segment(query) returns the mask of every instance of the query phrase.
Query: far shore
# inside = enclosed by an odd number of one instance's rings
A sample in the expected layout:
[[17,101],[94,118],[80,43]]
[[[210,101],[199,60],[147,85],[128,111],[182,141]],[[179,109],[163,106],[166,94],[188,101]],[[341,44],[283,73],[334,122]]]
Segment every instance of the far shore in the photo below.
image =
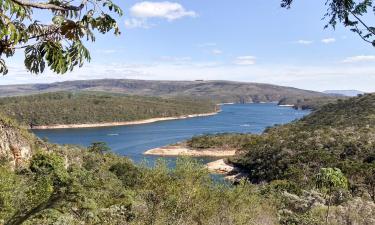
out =
[[[45,125],[28,127],[28,129],[35,130],[58,129],[62,129],[85,128],[89,128],[106,127],[119,126],[138,125],[158,122],[163,121],[176,120],[192,118],[197,117],[201,117],[212,116],[217,114],[221,112],[221,110],[218,110],[218,111],[210,113],[195,114],[187,115],[172,117],[168,117],[152,118],[148,119],[131,121],[117,122],[108,122],[98,123],[76,124],[65,124]],[[231,102],[227,103],[221,103],[217,104],[218,106],[236,104],[235,102]],[[281,107],[294,107],[294,105],[278,105]]]
[[197,117],[201,117],[212,116],[218,114],[221,110],[215,112],[209,113],[195,114],[187,115],[172,117],[167,117],[153,118],[141,120],[132,121],[118,122],[93,123],[89,124],[65,124],[49,125],[35,126],[29,128],[34,130],[52,129],[60,129],[81,128],[87,128],[106,127],[119,126],[138,125],[152,123],[163,121],[176,120],[192,118]]
[[169,157],[185,156],[196,157],[229,157],[235,155],[236,151],[237,150],[225,150],[211,149],[199,150],[195,149],[191,149],[182,144],[176,144],[178,145],[173,145],[152,149],[145,152],[144,155],[149,155]]

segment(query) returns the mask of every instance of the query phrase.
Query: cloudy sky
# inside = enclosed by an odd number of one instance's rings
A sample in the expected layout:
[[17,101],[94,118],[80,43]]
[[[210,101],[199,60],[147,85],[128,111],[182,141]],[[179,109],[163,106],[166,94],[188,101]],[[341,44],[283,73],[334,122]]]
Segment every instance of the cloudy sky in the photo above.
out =
[[1,77],[0,84],[38,83],[82,79],[121,78],[165,80],[193,80],[197,79],[214,80],[229,80],[270,83],[320,91],[330,89],[356,89],[366,91],[375,91],[375,48],[362,41],[353,33],[340,26],[336,30],[324,28],[325,22],[322,18],[325,12],[324,2],[320,1],[296,1],[292,9],[288,10],[280,8],[280,0],[205,0],[153,1],[115,0],[125,11],[125,16],[118,20],[123,34],[118,38],[111,35],[99,36],[94,44],[88,44],[94,60],[71,73],[63,75],[56,75],[48,71],[39,75],[31,75],[24,69],[21,51],[16,57],[7,60],[10,71],[8,75]]

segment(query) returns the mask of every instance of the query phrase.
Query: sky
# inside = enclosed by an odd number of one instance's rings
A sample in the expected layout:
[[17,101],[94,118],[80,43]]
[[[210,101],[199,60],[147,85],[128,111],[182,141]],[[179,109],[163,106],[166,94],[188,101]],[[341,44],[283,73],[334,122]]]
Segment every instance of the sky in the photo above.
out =
[[15,57],[5,60],[9,66],[9,74],[0,78],[0,84],[47,83],[59,81],[110,78],[119,78],[157,80],[227,80],[266,83],[319,91],[337,89],[354,89],[375,93],[375,48],[364,42],[354,33],[339,25],[335,30],[331,28],[323,29],[327,21],[322,20],[326,9],[323,1],[307,1],[297,0],[292,8],[288,10],[280,7],[280,0],[197,0],[155,1],[113,0],[125,10],[125,15],[117,20],[123,34],[119,38],[111,34],[97,35],[96,43],[86,43],[92,54],[92,61],[70,73],[58,75],[49,71],[35,76],[24,69],[22,52],[17,53]]

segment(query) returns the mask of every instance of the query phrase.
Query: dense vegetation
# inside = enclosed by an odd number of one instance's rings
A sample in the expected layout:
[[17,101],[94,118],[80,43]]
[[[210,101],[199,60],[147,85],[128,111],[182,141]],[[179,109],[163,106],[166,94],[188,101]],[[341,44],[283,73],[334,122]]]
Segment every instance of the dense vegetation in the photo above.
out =
[[[210,148],[216,148],[226,146],[237,147],[239,154],[227,160],[244,171],[251,182],[259,184],[265,182],[281,186],[290,192],[300,195],[306,190],[310,190],[316,187],[315,175],[323,168],[338,168],[348,180],[348,191],[336,195],[332,201],[337,205],[343,204],[346,198],[360,198],[375,202],[375,95],[368,94],[363,96],[348,99],[325,105],[301,120],[285,125],[268,128],[262,135],[224,134],[209,136],[196,137],[188,141],[189,145],[193,147]],[[301,216],[311,215],[311,211],[303,209]],[[373,223],[375,218],[371,216],[372,222],[367,224]]]
[[165,99],[154,97],[149,97],[129,96],[100,93],[83,92],[79,93],[63,92],[56,92],[36,95],[0,98],[0,112],[18,121],[22,124],[29,126],[65,124],[78,124],[112,122],[120,122],[137,120],[160,117],[168,117],[211,112],[215,111],[216,106],[208,101],[195,101],[185,98],[169,99]]
[[310,188],[314,185],[313,176],[323,167],[340,168],[349,179],[352,194],[369,194],[375,201],[375,95],[368,94],[363,96],[352,98],[323,106],[318,110],[300,120],[286,125],[269,128],[261,135],[243,134],[225,134],[196,137],[188,141],[189,146],[197,148],[206,148],[235,147],[242,153],[229,161],[249,172],[249,180],[256,183],[269,182],[276,180],[287,180],[296,184],[303,188]]
[[[252,184],[243,181],[234,186],[227,184],[213,181],[204,167],[195,161],[184,159],[177,160],[176,167],[171,170],[164,161],[160,161],[153,167],[136,165],[126,158],[112,154],[107,146],[102,142],[93,143],[87,149],[73,146],[61,146],[47,143],[37,139],[7,118],[0,119],[0,133],[10,129],[32,142],[33,157],[14,169],[5,157],[0,159],[0,223],[8,225],[21,224],[176,224],[200,224],[294,224],[311,225],[334,224],[374,224],[375,219],[374,186],[374,108],[375,98],[372,94],[325,106],[301,121],[268,129],[263,135],[223,134],[212,136],[197,137],[189,141],[188,145],[198,148],[239,148],[241,154],[229,161],[245,169]],[[4,150],[3,144],[12,140],[17,141],[16,135],[1,138],[0,157]],[[349,113],[358,113],[356,119]],[[333,120],[332,116],[342,119]]]
[[281,105],[293,105],[293,108],[297,109],[306,110],[311,109],[309,110],[314,110],[318,109],[324,105],[326,104],[333,103],[340,99],[343,100],[348,98],[349,97],[342,96],[338,96],[326,95],[328,96],[323,96],[311,98],[290,97],[280,100],[278,104]]
[[[255,186],[246,183],[236,186],[214,183],[205,168],[197,162],[185,159],[178,160],[174,169],[170,169],[165,162],[160,161],[153,167],[135,166],[130,160],[107,152],[105,145],[96,143],[87,150],[71,146],[58,146],[45,143],[40,148],[44,149],[36,153],[25,166],[14,171],[2,160],[0,166],[0,223],[8,225],[23,224],[119,224],[156,224],[160,225],[169,224],[173,225],[228,224],[277,224],[277,212],[272,198],[266,199],[262,198],[260,190]],[[104,151],[97,150],[99,146],[104,146]]]
[[254,136],[249,134],[229,133],[221,133],[223,134],[208,135],[196,136],[186,141],[186,145],[191,148],[194,149],[206,149],[210,148],[215,149],[234,149],[239,150],[243,149],[245,145],[251,141],[253,137]]

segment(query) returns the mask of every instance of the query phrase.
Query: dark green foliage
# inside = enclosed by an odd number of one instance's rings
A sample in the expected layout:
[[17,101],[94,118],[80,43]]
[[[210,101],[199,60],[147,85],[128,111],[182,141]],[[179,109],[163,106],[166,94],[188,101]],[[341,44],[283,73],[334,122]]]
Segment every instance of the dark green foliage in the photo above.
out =
[[341,96],[330,96],[326,95],[328,96],[323,96],[311,98],[301,98],[297,96],[295,97],[290,97],[282,99],[278,104],[281,105],[295,105],[292,107],[296,109],[307,110],[316,110],[323,106],[323,105],[331,103],[335,103],[340,99],[347,99],[347,97]]
[[198,149],[205,149],[209,148],[222,149],[235,149],[240,150],[244,148],[248,143],[248,142],[252,140],[252,135],[244,134],[235,134],[223,133],[225,134],[208,135],[196,136],[192,138],[187,141],[187,146],[191,148]]
[[121,122],[139,120],[160,117],[171,117],[192,114],[213,112],[216,106],[208,101],[195,101],[186,98],[170,99],[166,99],[154,97],[147,97],[129,96],[101,93],[93,92],[74,93],[64,92],[57,92],[51,93],[27,96],[0,98],[0,111],[10,117],[14,118],[22,124],[30,127],[44,125],[69,124],[81,124],[111,122]]
[[119,162],[115,164],[114,164],[109,168],[109,172],[110,171],[116,175],[122,182],[124,186],[129,187],[133,187],[141,181],[142,175],[137,167],[129,161],[124,161],[126,162]]
[[362,96],[352,98],[345,100],[340,100],[333,104],[328,104],[324,106],[316,113],[306,117],[302,121],[312,127],[317,126],[347,127],[360,128],[373,128],[375,125],[375,94],[367,94]]
[[[118,26],[114,17],[122,16],[122,10],[110,0],[104,0],[82,1],[79,3],[75,1],[58,0],[42,2],[36,2],[17,0],[1,0],[0,5],[0,73],[7,74],[8,70],[3,57],[12,57],[15,53],[16,49],[25,49],[25,58],[24,63],[27,69],[33,73],[42,73],[46,67],[57,73],[64,73],[70,70],[77,66],[81,67],[85,61],[91,61],[90,53],[82,43],[84,41],[95,41],[95,32],[104,34],[112,30],[116,36],[120,34]],[[44,24],[33,12],[41,10],[48,11],[50,18],[44,16]]]
[[111,151],[110,147],[106,144],[108,143],[102,142],[96,142],[92,143],[88,148],[88,151],[99,154],[103,154],[108,152]]

